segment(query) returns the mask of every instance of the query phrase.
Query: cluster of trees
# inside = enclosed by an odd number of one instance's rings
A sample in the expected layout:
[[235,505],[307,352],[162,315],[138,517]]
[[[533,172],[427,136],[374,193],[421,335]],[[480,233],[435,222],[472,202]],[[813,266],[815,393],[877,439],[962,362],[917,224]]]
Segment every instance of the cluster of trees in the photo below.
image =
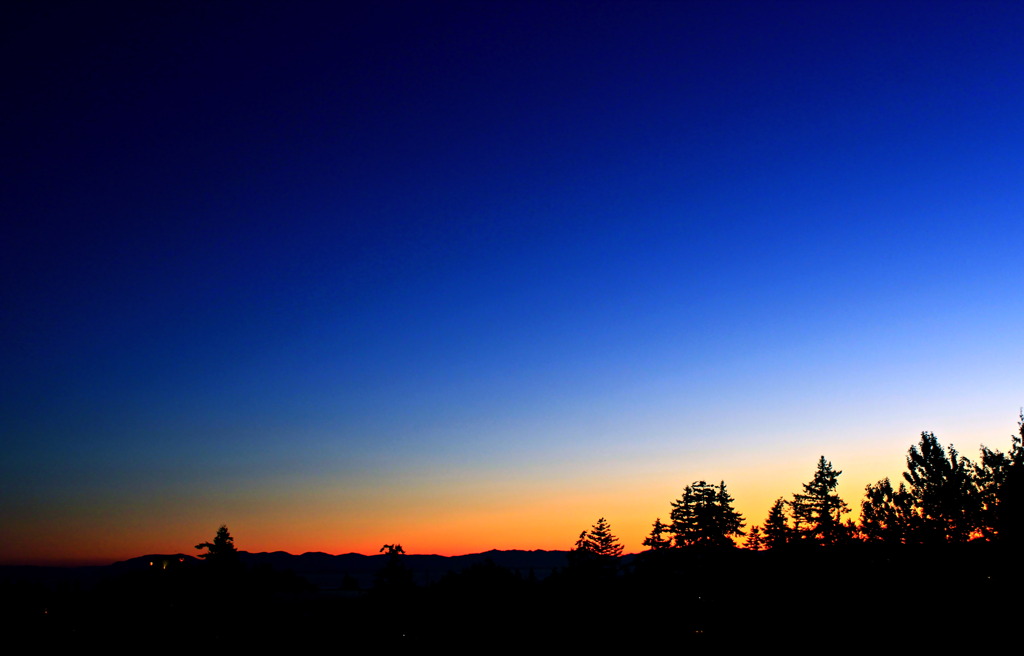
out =
[[685,487],[683,497],[671,503],[672,509],[670,514],[671,524],[667,525],[657,518],[649,536],[642,543],[653,550],[677,547],[702,545],[713,546],[729,546],[733,544],[732,536],[743,535],[744,518],[732,508],[733,498],[728,494],[724,480],[717,486],[702,480]]
[[815,473],[811,481],[802,485],[803,492],[794,494],[792,500],[786,501],[780,498],[775,501],[763,525],[753,528],[745,546],[753,550],[776,547],[793,542],[801,542],[825,545],[839,543],[854,535],[855,529],[850,520],[843,522],[842,515],[850,510],[848,506],[836,492],[841,471],[834,469],[833,464],[822,456],[818,461]]
[[[840,472],[822,455],[812,479],[789,499],[777,498],[763,523],[744,532],[744,517],[735,511],[723,480],[717,486],[700,480],[686,487],[681,498],[672,502],[669,525],[657,518],[643,544],[651,550],[696,546],[734,546],[736,537],[746,536],[745,547],[754,550],[772,549],[791,544],[832,545],[854,542],[929,545],[966,542],[977,537],[990,541],[1019,541],[1024,535],[1024,410],[1007,454],[982,446],[980,459],[975,463],[958,453],[951,444],[947,450],[931,432],[922,432],[919,443],[910,447],[907,457],[907,468],[897,488],[888,478],[866,487],[859,522],[843,518],[851,509],[836,492]],[[591,530],[582,532],[573,552],[618,556],[622,552],[603,517]]]
[[906,459],[907,469],[897,487],[888,477],[867,486],[860,508],[860,522],[841,519],[849,509],[835,491],[840,473],[822,457],[813,480],[789,501],[777,499],[762,526],[751,532],[746,545],[755,550],[802,542],[825,545],[854,541],[878,543],[931,545],[966,542],[977,537],[992,541],[1019,540],[1024,520],[1022,497],[1024,486],[1024,416],[1022,412],[1017,434],[1011,437],[1011,449],[1006,453],[982,446],[980,458],[976,463],[959,454],[953,446],[944,447],[932,432],[923,432],[918,443],[910,447]]
[[[794,544],[833,545],[854,542],[929,545],[966,542],[977,537],[994,542],[1018,542],[1024,535],[1024,414],[1022,410],[1017,434],[1011,437],[1011,449],[1005,453],[982,446],[980,459],[975,463],[958,453],[951,444],[947,450],[931,432],[922,432],[919,443],[910,447],[906,458],[907,468],[897,488],[888,477],[866,487],[859,523],[843,517],[851,510],[837,492],[840,472],[822,455],[812,478],[791,499],[777,498],[763,523],[744,532],[745,518],[733,508],[733,500],[723,481],[716,485],[700,480],[686,486],[681,497],[672,502],[669,525],[657,518],[643,545],[653,551],[692,546],[735,547],[735,539],[746,535],[745,547],[756,551]],[[571,553],[575,563],[606,563],[621,557],[623,548],[603,516],[589,529],[581,532]],[[237,565],[239,556],[226,526],[221,526],[213,540],[195,546],[207,551],[199,556],[220,567]],[[381,547],[393,560],[405,551],[398,544]]]
[[1022,413],[1019,433],[1013,437],[1010,451],[1005,453],[982,446],[980,460],[976,463],[958,454],[951,445],[947,452],[932,433],[922,433],[920,442],[909,450],[904,479],[895,490],[888,477],[866,488],[866,496],[862,504],[858,538],[873,542],[915,544],[961,543],[979,537],[991,541],[1015,541],[1020,539],[1024,509],[1021,498],[1024,478],[1024,413]]

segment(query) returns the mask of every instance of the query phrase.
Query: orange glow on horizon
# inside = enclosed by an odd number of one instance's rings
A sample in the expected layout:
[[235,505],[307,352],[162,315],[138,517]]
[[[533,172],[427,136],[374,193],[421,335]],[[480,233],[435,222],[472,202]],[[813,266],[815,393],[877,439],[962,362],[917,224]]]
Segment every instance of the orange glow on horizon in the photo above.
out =
[[[762,523],[776,497],[791,498],[814,473],[814,458],[807,454],[779,453],[775,459],[716,469],[698,461],[688,466],[660,463],[632,468],[630,474],[613,475],[611,468],[577,473],[574,477],[541,476],[531,472],[467,478],[448,488],[433,478],[403,483],[378,496],[371,488],[327,486],[326,481],[307,481],[277,491],[263,488],[260,498],[214,504],[204,497],[181,498],[134,509],[134,513],[104,514],[90,508],[68,507],[59,521],[28,521],[24,527],[10,527],[10,538],[0,547],[0,563],[15,565],[102,565],[150,554],[198,554],[194,545],[212,538],[219,524],[227,524],[240,550],[251,552],[283,551],[297,555],[308,552],[377,554],[383,543],[401,543],[407,553],[452,556],[496,550],[569,550],[578,535],[602,516],[607,518],[625,553],[639,553],[656,517],[670,523],[670,505],[686,485],[702,477],[711,480],[724,479],[745,522],[745,530]],[[898,481],[906,449],[913,442],[905,441],[902,449],[879,456],[856,450],[826,455],[842,473],[839,492],[850,508],[849,517],[858,518],[864,486],[886,476]]]

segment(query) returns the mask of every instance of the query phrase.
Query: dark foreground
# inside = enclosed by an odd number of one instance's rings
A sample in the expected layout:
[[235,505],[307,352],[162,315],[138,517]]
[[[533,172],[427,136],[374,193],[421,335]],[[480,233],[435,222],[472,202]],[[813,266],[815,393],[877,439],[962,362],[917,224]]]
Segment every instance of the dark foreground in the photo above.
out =
[[672,653],[689,647],[712,646],[759,649],[773,644],[827,651],[856,645],[879,648],[920,647],[969,641],[977,648],[1018,645],[1022,582],[1017,548],[979,542],[936,549],[857,544],[830,548],[793,548],[760,553],[734,549],[672,549],[619,559],[574,561],[559,552],[544,552],[536,569],[499,566],[500,552],[466,561],[425,583],[414,557],[374,558],[357,575],[315,576],[265,564],[240,563],[228,568],[173,557],[126,566],[60,573],[36,568],[0,569],[4,634],[10,644],[27,644],[47,651],[93,645],[121,648],[297,649],[447,646],[472,648],[557,646],[591,653],[605,643],[639,652]]

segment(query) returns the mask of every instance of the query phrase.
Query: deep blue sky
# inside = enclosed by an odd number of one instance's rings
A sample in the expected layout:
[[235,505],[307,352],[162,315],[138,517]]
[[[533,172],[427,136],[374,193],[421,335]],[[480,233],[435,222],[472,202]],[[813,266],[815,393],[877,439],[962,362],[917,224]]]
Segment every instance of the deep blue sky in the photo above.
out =
[[[24,536],[4,559],[25,559],[73,536],[93,555],[116,551],[91,534],[131,525],[156,548],[184,549],[222,522],[237,522],[258,547],[341,551],[405,537],[374,530],[381,516],[409,523],[408,534],[428,536],[405,512],[460,526],[513,511],[501,499],[511,491],[551,517],[551,531],[493,540],[493,547],[556,548],[615,504],[628,548],[684,485],[698,478],[727,478],[752,523],[809,475],[820,452],[861,477],[846,492],[851,502],[927,428],[973,455],[979,441],[1001,448],[1021,402],[1022,238],[1024,234],[1024,10],[1019,3],[868,2],[480,3],[214,3],[24,3],[0,20],[5,62],[0,413],[5,445],[0,519]],[[421,509],[373,492],[398,481],[426,500]],[[551,502],[555,479],[580,492],[572,503]],[[460,548],[425,538],[413,551]],[[177,506],[152,513],[140,498]]]

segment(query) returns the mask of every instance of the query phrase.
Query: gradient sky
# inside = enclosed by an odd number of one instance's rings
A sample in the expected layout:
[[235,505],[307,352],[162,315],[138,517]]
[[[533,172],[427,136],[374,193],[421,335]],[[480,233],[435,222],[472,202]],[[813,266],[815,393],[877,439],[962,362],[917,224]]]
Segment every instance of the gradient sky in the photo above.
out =
[[762,522],[774,498],[798,492],[822,454],[842,470],[840,494],[857,508],[866,484],[902,472],[906,451],[924,429],[973,458],[981,444],[1006,450],[1024,397],[1024,258],[1024,5],[1018,2],[496,2],[374,3],[24,3],[2,9],[3,99],[0,367],[0,563],[109,562],[146,553],[188,552],[226,522],[241,549],[375,553],[381,544],[399,542],[411,553],[467,554],[488,549],[564,549],[602,515],[631,552],[690,482],[725,480],[749,525]]

